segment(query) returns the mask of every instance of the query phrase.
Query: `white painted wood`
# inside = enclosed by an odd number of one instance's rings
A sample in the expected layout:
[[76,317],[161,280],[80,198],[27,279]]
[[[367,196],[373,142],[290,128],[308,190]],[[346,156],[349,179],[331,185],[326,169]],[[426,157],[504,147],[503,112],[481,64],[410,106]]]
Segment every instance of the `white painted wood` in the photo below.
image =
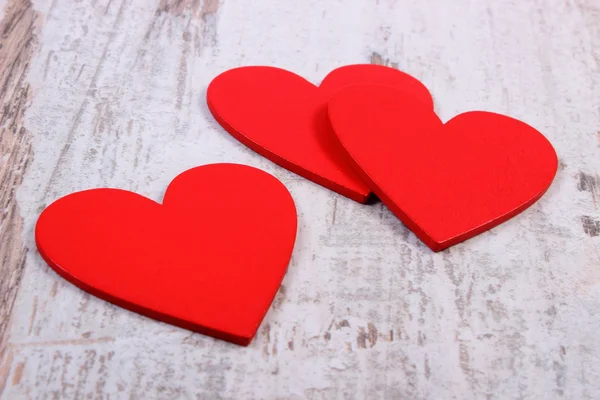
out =
[[[27,79],[33,91],[23,124],[32,137],[33,157],[17,196],[24,225],[23,239],[29,248],[25,271],[13,312],[4,364],[7,377],[2,398],[267,399],[481,399],[597,398],[600,391],[600,187],[600,3],[594,0],[470,0],[236,1],[198,0],[171,6],[150,1],[112,0],[85,2],[39,0],[33,3],[43,20]],[[539,128],[555,146],[562,162],[556,180],[546,195],[529,210],[493,230],[443,252],[434,255],[381,204],[362,206],[305,180],[265,160],[230,137],[211,117],[204,102],[206,86],[217,73],[239,65],[270,64],[290,69],[317,83],[335,66],[371,61],[391,64],[421,79],[433,93],[438,113],[445,120],[462,111],[480,109],[506,113]],[[281,179],[291,191],[299,212],[299,233],[292,261],[282,288],[251,346],[242,348],[141,317],[90,296],[61,279],[44,264],[34,247],[33,230],[38,213],[50,202],[73,191],[100,186],[120,187],[160,200],[169,180],[187,168],[223,160],[260,167]]]

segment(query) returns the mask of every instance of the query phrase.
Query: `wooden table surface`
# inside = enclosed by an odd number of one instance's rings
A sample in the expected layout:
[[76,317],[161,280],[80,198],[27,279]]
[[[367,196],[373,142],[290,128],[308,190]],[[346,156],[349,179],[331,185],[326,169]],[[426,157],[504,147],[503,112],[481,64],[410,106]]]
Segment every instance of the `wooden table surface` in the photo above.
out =
[[[452,399],[598,399],[600,393],[600,0],[303,0],[184,0],[140,1],[1,0],[0,49],[0,397],[7,399]],[[239,65],[266,64],[288,68],[317,83],[335,66],[366,62],[391,65],[419,77],[433,93],[438,114],[445,120],[465,110],[480,109],[509,114],[539,128],[553,143],[561,160],[557,177],[547,194],[526,212],[480,236],[440,253],[432,253],[381,204],[360,205],[297,176],[265,160],[229,136],[210,116],[204,98],[207,85],[216,74]],[[236,162],[257,166],[277,176],[291,191],[299,212],[299,234],[288,274],[252,345],[243,348],[151,320],[101,301],[66,282],[45,265],[34,246],[33,229],[37,216],[49,202],[76,190],[105,186],[124,188],[160,201],[170,179],[187,168],[214,162]]]

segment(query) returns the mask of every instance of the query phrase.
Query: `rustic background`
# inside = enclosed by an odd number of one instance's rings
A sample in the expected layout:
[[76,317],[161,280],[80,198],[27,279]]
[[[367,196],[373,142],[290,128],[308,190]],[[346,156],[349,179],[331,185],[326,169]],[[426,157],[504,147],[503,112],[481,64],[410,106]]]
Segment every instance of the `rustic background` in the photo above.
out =
[[[8,399],[118,398],[203,399],[369,399],[505,399],[600,398],[600,0],[334,0],[178,0],[148,1],[0,0],[0,317],[0,397]],[[440,253],[431,253],[381,204],[362,206],[309,182],[261,158],[228,135],[211,118],[204,100],[207,84],[217,73],[239,65],[268,64],[290,69],[317,83],[335,66],[364,62],[391,65],[421,78],[434,95],[437,111],[445,121],[461,111],[480,109],[506,113],[539,128],[555,145],[561,162],[557,177],[547,194],[528,211],[489,232]],[[295,198],[299,213],[298,240],[284,284],[251,346],[242,348],[150,320],[92,297],[63,280],[44,264],[34,246],[32,231],[38,214],[50,202],[73,191],[100,186],[120,187],[160,200],[169,180],[187,168],[220,160],[258,166],[283,180]]]

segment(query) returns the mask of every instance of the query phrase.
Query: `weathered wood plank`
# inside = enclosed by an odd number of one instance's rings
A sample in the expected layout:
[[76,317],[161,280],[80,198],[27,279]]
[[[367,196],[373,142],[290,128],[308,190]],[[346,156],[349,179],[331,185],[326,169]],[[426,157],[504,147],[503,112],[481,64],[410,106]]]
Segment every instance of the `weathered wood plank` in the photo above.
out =
[[[25,259],[25,271],[13,309],[0,373],[5,398],[307,398],[311,399],[374,398],[594,398],[600,391],[600,317],[600,236],[598,232],[600,189],[600,8],[594,0],[553,0],[533,2],[514,0],[403,1],[287,2],[272,0],[245,2],[207,0],[171,1],[106,0],[86,3],[59,0],[34,3],[45,21],[25,79],[13,87],[28,87],[29,107],[18,107],[29,144],[10,145],[30,160],[23,182],[14,182],[22,226],[9,231],[29,249],[28,257],[15,256],[1,267],[14,269]],[[230,137],[212,119],[203,101],[209,79],[226,68],[250,64],[274,64],[294,70],[317,83],[332,67],[355,62],[372,62],[398,67],[422,79],[434,94],[437,110],[443,119],[472,108],[508,113],[537,127],[555,144],[561,163],[557,179],[541,201],[518,217],[478,237],[440,253],[432,254],[380,204],[362,207],[265,161]],[[96,299],[71,286],[46,267],[35,250],[31,231],[42,207],[70,191],[100,186],[121,187],[159,200],[171,178],[188,167],[221,160],[258,166],[278,176],[293,193],[299,212],[298,243],[280,293],[251,346],[241,348],[149,320]],[[13,205],[15,194],[2,194]]]
[[0,22],[0,103],[1,107],[0,120],[0,394],[4,389],[8,373],[6,360],[12,357],[6,353],[7,330],[14,302],[21,279],[27,252],[22,240],[23,232],[23,222],[19,212],[15,194],[31,160],[31,136],[23,124],[24,115],[30,95],[30,86],[25,79],[29,64],[35,48],[35,35],[39,21],[30,1],[22,0],[12,0],[5,4]]

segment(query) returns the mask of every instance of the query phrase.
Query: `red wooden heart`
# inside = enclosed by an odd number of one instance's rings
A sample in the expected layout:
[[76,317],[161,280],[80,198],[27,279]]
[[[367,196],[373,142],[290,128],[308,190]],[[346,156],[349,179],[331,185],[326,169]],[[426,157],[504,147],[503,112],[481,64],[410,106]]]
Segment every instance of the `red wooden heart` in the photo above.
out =
[[177,176],[168,186],[162,205],[132,192],[108,188],[88,190],[67,195],[48,206],[38,219],[35,232],[37,246],[44,260],[59,274],[77,286],[105,300],[152,318],[241,345],[247,345],[253,338],[279,287],[288,265],[294,244],[297,226],[295,205],[288,191],[275,177],[257,169],[237,164],[212,164],[191,169]]
[[557,156],[552,146],[540,132],[522,122],[502,115],[486,112],[469,112],[456,116],[444,125],[429,107],[420,106],[402,93],[390,88],[368,85],[361,85],[342,90],[331,99],[328,109],[333,130],[360,176],[383,202],[423,241],[435,252],[472,237],[505,221],[534,203],[549,188],[557,169]]
[[236,68],[225,72],[218,76],[210,83],[207,93],[207,103],[215,119],[233,136],[253,150],[288,170],[359,202],[365,202],[371,192],[346,163],[344,156],[332,136],[327,114],[327,100],[338,90],[354,83],[372,83],[396,87],[415,97],[415,101],[423,101],[430,109],[434,106],[428,90],[416,79],[395,69],[374,65],[352,65],[336,69],[325,78],[320,87],[316,86],[294,73],[278,68],[257,66]]

